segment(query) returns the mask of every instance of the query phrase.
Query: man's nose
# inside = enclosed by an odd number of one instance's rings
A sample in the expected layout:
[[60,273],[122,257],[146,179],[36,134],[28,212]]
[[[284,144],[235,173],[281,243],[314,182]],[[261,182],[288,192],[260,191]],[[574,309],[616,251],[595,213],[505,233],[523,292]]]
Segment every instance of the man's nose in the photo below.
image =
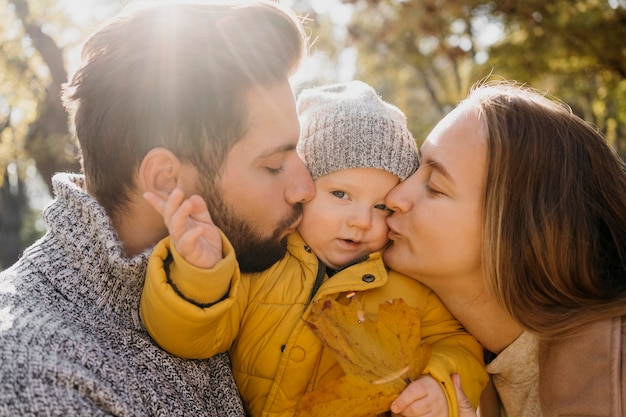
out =
[[300,203],[305,203],[313,199],[315,195],[315,185],[308,170],[299,158],[295,165],[293,171],[289,178],[290,183],[285,190],[285,198],[288,203],[293,205]]

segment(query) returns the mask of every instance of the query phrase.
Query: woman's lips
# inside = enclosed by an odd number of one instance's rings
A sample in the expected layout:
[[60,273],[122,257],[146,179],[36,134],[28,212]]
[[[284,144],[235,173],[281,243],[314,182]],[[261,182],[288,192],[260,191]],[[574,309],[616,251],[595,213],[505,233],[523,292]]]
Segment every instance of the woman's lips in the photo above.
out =
[[397,231],[397,227],[389,223],[389,221],[387,221],[387,224],[389,228],[388,237],[389,239],[393,240],[401,236],[401,234]]

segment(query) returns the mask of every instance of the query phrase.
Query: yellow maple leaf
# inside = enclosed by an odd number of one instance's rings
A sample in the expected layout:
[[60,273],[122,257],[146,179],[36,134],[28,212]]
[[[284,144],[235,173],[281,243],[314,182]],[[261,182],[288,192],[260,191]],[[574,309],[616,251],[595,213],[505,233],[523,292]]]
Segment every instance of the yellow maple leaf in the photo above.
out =
[[328,349],[332,351],[346,375],[318,389],[304,395],[299,404],[296,417],[361,417],[374,416],[389,410],[391,403],[409,383],[421,375],[430,356],[430,346],[421,342],[419,309],[409,307],[401,298],[380,305],[377,320],[372,320],[366,316],[356,297],[349,304],[343,304],[329,298],[313,301],[312,313],[307,322],[310,328]]

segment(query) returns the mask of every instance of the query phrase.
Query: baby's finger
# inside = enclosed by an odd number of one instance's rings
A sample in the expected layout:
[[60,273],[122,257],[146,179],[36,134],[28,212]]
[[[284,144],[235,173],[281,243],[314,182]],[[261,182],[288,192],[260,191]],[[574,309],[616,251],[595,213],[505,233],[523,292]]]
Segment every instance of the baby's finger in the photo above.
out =
[[175,241],[181,238],[183,234],[199,225],[200,224],[191,217],[192,207],[188,200],[185,200],[172,215],[168,224],[168,229],[171,236]]
[[182,190],[176,187],[170,194],[165,202],[164,209],[162,214],[166,224],[168,225],[172,222],[172,218],[181,206],[184,200],[184,194]]
[[198,262],[195,258],[198,241],[201,237],[203,233],[202,227],[195,227],[188,230],[181,234],[180,238],[176,240],[175,245],[178,252],[192,264],[196,264]]
[[160,197],[156,194],[152,192],[146,192],[143,196],[158,213],[163,216],[166,200]]
[[405,409],[415,402],[425,397],[426,395],[420,383],[416,380],[409,384],[397,398],[392,402],[391,406],[391,410],[393,413],[405,415]]
[[192,218],[198,221],[209,225],[213,225],[213,222],[207,207],[206,203],[203,198],[198,195],[192,195],[189,199],[192,209],[191,214]]

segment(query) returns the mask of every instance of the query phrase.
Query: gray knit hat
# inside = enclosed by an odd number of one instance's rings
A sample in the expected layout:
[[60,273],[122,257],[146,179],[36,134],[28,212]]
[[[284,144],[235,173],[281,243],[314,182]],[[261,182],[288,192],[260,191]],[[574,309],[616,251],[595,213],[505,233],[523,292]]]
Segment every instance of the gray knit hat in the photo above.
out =
[[360,81],[353,81],[344,83],[303,90],[298,97],[297,104],[301,128],[301,135],[296,149],[314,179],[338,170],[350,168],[377,168],[385,170],[404,180],[416,170],[419,164],[417,145],[407,127],[405,115],[396,107],[382,100],[370,86]]

